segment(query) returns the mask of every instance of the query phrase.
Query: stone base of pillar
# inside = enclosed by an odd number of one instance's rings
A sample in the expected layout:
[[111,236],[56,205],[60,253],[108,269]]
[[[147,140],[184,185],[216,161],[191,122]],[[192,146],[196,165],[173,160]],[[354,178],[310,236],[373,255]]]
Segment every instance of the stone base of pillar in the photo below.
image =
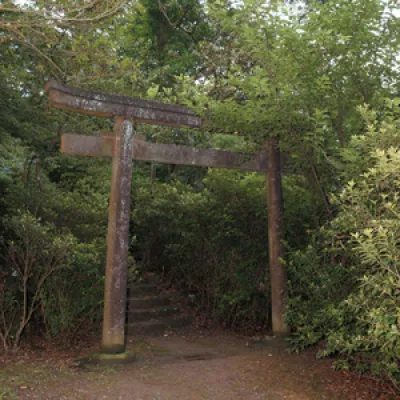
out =
[[131,351],[124,351],[126,352],[112,354],[108,353],[96,353],[85,359],[77,361],[80,366],[90,365],[112,365],[129,364],[137,361],[137,357],[135,352]]
[[125,344],[102,344],[101,349],[101,353],[103,354],[114,355],[121,354],[125,352]]
[[276,352],[287,352],[291,347],[290,343],[286,340],[285,339],[289,336],[287,335],[277,336],[273,335],[275,336],[266,336],[262,337],[257,341],[255,341],[252,345],[261,349],[264,349],[271,350],[271,353]]

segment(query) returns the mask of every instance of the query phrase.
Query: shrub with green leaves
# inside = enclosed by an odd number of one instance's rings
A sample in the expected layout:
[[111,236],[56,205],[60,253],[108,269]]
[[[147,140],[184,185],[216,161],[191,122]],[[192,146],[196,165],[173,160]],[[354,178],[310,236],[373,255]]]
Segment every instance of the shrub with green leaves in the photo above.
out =
[[[0,166],[3,172],[0,177],[5,183],[0,205],[3,212],[0,221],[0,235],[4,238],[1,243],[4,255],[0,260],[0,337],[4,349],[18,346],[28,327],[33,334],[45,333],[49,337],[72,334],[79,329],[82,323],[96,316],[103,297],[103,274],[105,262],[105,245],[108,202],[107,185],[101,185],[101,190],[94,186],[101,184],[95,180],[76,179],[72,188],[50,181],[47,165],[41,166],[39,156],[25,147],[18,140],[10,138],[0,144]],[[11,153],[7,151],[12,144],[18,151]]]
[[8,243],[6,265],[0,277],[0,304],[1,308],[0,319],[0,338],[6,351],[10,345],[17,349],[25,329],[32,320],[35,314],[44,305],[41,301],[44,291],[44,286],[50,277],[59,271],[70,267],[71,251],[74,245],[75,239],[70,233],[58,233],[53,224],[45,223],[28,212],[22,212],[18,215],[14,216],[7,222],[14,235],[14,239]]
[[[212,319],[217,320],[228,326],[254,329],[270,325],[270,314],[268,258],[268,234],[267,209],[264,185],[264,176],[260,174],[246,174],[238,172],[214,169],[208,171],[203,183],[204,187],[203,191],[196,191],[192,186],[180,183],[170,184],[163,183],[143,184],[134,190],[133,205],[133,232],[135,236],[133,246],[136,257],[143,262],[146,268],[158,272],[175,285],[197,296],[196,305]],[[312,209],[309,193],[303,188],[301,179],[294,178],[285,179],[285,187],[288,215],[293,218],[288,225],[286,237],[288,242],[297,247],[304,243]],[[299,204],[298,199],[299,194],[303,196],[304,201]]]
[[229,325],[241,325],[251,320],[256,324],[263,324],[267,323],[269,302],[267,290],[259,291],[257,286],[264,285],[266,279],[267,253],[267,224],[262,179],[253,175],[245,175],[234,172],[212,171],[205,180],[206,189],[197,193],[191,186],[179,183],[175,185],[156,183],[145,185],[135,191],[133,216],[136,252],[148,268],[163,274],[165,278],[189,292],[196,294],[198,308],[206,312],[210,318],[217,319]]
[[[309,275],[309,281],[300,282],[299,286],[293,285],[293,293],[288,314],[289,320],[297,329],[292,342],[299,348],[325,338],[326,345],[319,355],[339,354],[345,357],[345,361],[341,361],[336,365],[347,368],[354,367],[359,370],[388,376],[396,380],[400,379],[399,367],[400,351],[400,221],[400,148],[390,146],[397,143],[400,132],[398,100],[390,103],[382,118],[370,120],[376,114],[365,109],[361,110],[367,118],[367,133],[363,136],[354,138],[351,150],[354,154],[363,153],[362,165],[357,165],[362,175],[349,181],[340,193],[333,198],[338,211],[336,218],[323,228],[320,234],[324,241],[310,248],[306,262],[314,273]],[[291,264],[292,281],[298,284],[304,271],[300,260],[293,257]],[[314,250],[322,244],[327,248],[323,254],[327,257],[326,261]],[[319,297],[326,287],[330,293],[328,297]],[[339,253],[341,263],[337,264],[331,262]]]

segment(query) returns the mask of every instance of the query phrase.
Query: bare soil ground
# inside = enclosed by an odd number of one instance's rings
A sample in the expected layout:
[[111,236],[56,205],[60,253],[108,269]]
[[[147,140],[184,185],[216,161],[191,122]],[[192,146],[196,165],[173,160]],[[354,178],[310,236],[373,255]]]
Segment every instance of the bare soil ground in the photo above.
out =
[[136,352],[138,358],[134,363],[116,366],[98,365],[76,361],[98,350],[98,337],[94,341],[95,345],[85,347],[48,347],[23,349],[19,354],[0,358],[0,399],[41,399],[73,400],[86,399],[179,400],[312,400],[394,400],[400,398],[394,391],[379,381],[347,373],[332,371],[331,360],[316,360],[315,352],[311,351],[298,355],[288,353],[281,341],[240,336],[231,333],[188,329],[180,332],[171,332],[161,337],[144,337],[129,341],[128,348]]

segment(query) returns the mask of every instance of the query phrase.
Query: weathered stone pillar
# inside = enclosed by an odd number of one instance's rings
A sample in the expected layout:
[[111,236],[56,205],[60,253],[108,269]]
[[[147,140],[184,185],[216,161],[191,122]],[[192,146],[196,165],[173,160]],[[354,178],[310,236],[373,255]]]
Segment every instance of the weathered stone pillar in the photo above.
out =
[[266,150],[268,154],[269,161],[268,170],[266,177],[268,214],[269,257],[270,282],[271,288],[272,318],[272,327],[274,335],[283,336],[289,334],[289,328],[284,319],[288,292],[287,281],[287,270],[284,261],[284,249],[282,241],[284,232],[283,215],[283,204],[281,174],[280,156],[279,143],[277,138],[272,138],[266,141]]
[[127,269],[129,241],[130,200],[132,167],[133,135],[133,126],[131,122],[123,117],[117,117],[115,125],[115,134],[113,146],[112,172],[110,198],[107,245],[107,259],[105,277],[105,288],[102,342],[102,352],[111,354],[125,352],[125,327],[127,283]]

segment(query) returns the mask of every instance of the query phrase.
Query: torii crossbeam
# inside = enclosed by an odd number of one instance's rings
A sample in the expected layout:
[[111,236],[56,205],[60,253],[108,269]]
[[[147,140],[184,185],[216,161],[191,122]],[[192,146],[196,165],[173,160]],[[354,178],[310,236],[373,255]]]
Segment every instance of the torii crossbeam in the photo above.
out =
[[[267,157],[267,151],[262,151],[251,155],[235,152],[193,148],[185,146],[151,143],[138,136],[134,136],[133,122],[180,127],[200,128],[203,122],[194,112],[182,106],[158,103],[157,102],[76,89],[51,80],[47,83],[46,87],[51,105],[57,108],[98,116],[115,117],[114,133],[92,136],[66,134],[62,136],[61,149],[63,153],[80,155],[112,157],[112,172],[107,241],[107,259],[105,277],[105,288],[102,342],[102,352],[107,353],[120,353],[125,351],[125,321],[129,232],[130,202],[132,160],[152,161],[158,163],[237,169],[265,173],[272,170],[276,171],[280,169],[279,157]],[[280,289],[277,291],[272,289],[272,299],[273,315],[282,317],[273,319],[273,332],[280,333],[288,330],[283,320],[284,294]],[[271,286],[281,288],[274,283],[274,269],[271,267]],[[274,193],[268,194],[271,204],[277,202]],[[270,219],[271,228],[276,230],[276,219]],[[274,190],[274,184],[270,184],[268,193]],[[275,251],[274,256],[278,261],[280,253]],[[286,277],[279,277],[280,281]]]

